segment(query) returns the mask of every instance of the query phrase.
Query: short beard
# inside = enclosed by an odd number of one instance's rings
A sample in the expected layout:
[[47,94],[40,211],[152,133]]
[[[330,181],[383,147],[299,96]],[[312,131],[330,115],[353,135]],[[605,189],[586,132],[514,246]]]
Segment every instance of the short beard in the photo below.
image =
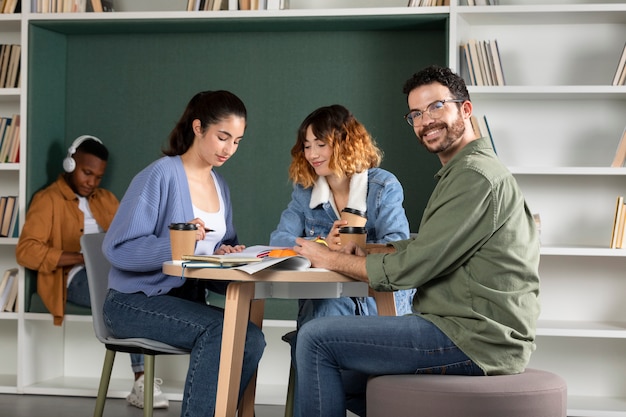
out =
[[[424,145],[429,152],[436,154],[446,151],[453,146],[456,141],[463,136],[465,130],[465,126],[464,122],[462,118],[459,113],[459,117],[455,120],[451,126],[447,126],[443,123],[441,127],[446,127],[447,131],[447,134],[444,139],[437,148],[432,149],[428,147],[423,139],[419,137],[420,142]],[[439,126],[435,127],[438,128]]]

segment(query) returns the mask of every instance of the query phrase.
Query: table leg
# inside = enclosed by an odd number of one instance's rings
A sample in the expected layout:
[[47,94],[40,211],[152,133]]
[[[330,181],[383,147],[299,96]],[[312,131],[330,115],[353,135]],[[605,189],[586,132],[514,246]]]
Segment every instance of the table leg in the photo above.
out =
[[370,288],[370,292],[375,299],[379,316],[396,316],[396,310],[394,294],[393,292],[384,292],[372,291]]
[[[238,417],[254,417],[255,392],[256,388],[257,373],[255,373],[245,390],[239,406],[239,410]],[[259,300],[252,300],[250,312],[250,321],[255,324],[262,330],[264,311],[264,299]]]
[[236,414],[242,367],[244,349],[248,323],[250,315],[250,307],[252,298],[254,294],[254,282],[233,282],[228,285],[226,295],[222,341],[216,403],[216,417],[234,417]]

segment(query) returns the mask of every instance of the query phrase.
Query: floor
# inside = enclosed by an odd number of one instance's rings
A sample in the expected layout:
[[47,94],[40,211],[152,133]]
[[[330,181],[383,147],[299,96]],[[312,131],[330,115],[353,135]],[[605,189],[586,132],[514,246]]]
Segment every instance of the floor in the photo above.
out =
[[[24,395],[18,395],[0,394],[0,415],[4,417],[88,417],[93,415],[95,398],[78,397]],[[106,401],[104,412],[104,417],[142,417],[144,410],[131,406],[123,399],[112,399]],[[284,413],[284,406],[278,406],[256,405],[255,410],[255,417],[282,417]],[[181,403],[177,401],[170,401],[170,407],[165,410],[154,410],[153,417],[176,417],[180,416]]]

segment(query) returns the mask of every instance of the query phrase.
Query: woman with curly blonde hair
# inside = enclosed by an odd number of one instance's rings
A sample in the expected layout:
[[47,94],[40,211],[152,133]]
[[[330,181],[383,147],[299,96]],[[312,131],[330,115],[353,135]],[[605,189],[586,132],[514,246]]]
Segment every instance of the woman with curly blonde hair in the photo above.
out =
[[[281,215],[280,222],[270,238],[270,245],[281,246],[293,246],[297,237],[323,237],[331,249],[340,249],[339,228],[347,224],[346,220],[340,220],[340,212],[347,207],[365,212],[367,217],[366,227],[368,243],[384,243],[409,238],[409,225],[403,206],[403,189],[397,178],[391,173],[379,167],[383,154],[363,124],[359,122],[349,110],[343,106],[336,104],[317,109],[307,116],[299,127],[295,145],[291,148],[292,161],[289,168],[289,175],[294,184],[291,201]],[[311,319],[324,316],[353,315],[377,315],[376,304],[372,297],[357,298],[343,297],[336,299],[311,299],[299,300],[298,329]],[[411,313],[412,290],[394,292],[397,314]],[[293,364],[295,350],[296,336],[291,339]],[[360,380],[346,375],[346,381]]]

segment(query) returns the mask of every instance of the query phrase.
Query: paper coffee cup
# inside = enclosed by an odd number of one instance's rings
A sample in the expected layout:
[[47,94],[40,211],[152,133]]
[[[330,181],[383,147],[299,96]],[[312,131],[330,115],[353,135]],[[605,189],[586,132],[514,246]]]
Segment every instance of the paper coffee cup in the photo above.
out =
[[342,210],[341,215],[341,219],[348,221],[347,226],[360,227],[364,227],[367,221],[366,213],[362,211],[347,207]]
[[182,255],[193,255],[195,251],[197,226],[196,224],[188,223],[173,223],[169,225],[172,256],[172,260],[182,260]]
[[341,245],[344,246],[348,244],[348,242],[354,242],[365,251],[366,245],[366,241],[367,233],[365,227],[358,227],[346,226],[339,228],[339,233],[340,237]]

